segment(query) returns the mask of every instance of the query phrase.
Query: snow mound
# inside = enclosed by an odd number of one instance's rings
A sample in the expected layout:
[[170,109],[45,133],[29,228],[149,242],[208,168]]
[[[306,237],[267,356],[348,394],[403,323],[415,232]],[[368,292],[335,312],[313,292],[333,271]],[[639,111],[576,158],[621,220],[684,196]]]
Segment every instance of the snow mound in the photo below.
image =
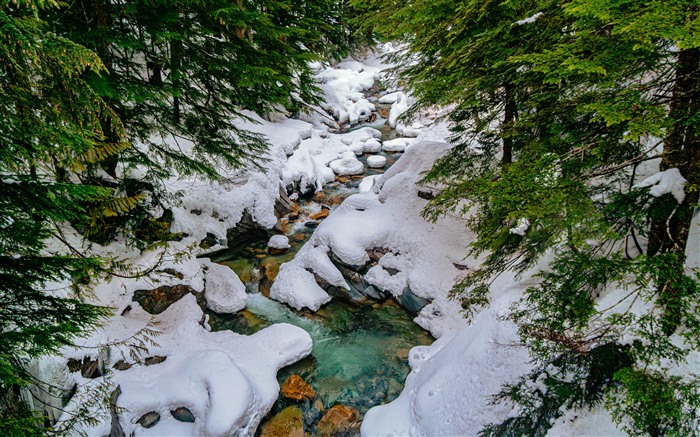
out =
[[385,166],[387,161],[386,157],[378,155],[374,155],[376,156],[369,156],[367,159],[367,163],[370,168],[381,168]]
[[356,157],[355,152],[349,151],[342,154],[340,158],[329,163],[329,165],[333,172],[339,176],[356,175],[364,172],[364,165]]
[[268,240],[267,247],[275,249],[286,249],[290,248],[289,239],[284,235],[274,235]]
[[245,307],[247,300],[247,295],[245,287],[234,271],[225,266],[213,263],[207,259],[201,259],[200,262],[206,267],[205,282],[205,295],[207,303],[207,307],[213,311],[221,314],[234,313],[241,310]]

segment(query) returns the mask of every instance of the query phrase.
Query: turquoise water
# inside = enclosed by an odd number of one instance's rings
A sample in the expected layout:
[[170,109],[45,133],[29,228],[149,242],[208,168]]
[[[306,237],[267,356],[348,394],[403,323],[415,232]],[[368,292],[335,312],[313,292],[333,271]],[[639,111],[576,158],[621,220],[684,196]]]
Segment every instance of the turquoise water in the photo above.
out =
[[[316,390],[318,399],[327,408],[336,404],[350,405],[363,413],[371,407],[395,399],[401,391],[404,381],[410,369],[406,359],[408,351],[412,346],[429,344],[433,341],[432,337],[413,322],[411,316],[391,301],[382,303],[372,302],[357,306],[335,301],[330,302],[316,313],[298,313],[282,304],[271,300],[258,293],[250,294],[246,311],[233,315],[220,315],[210,314],[210,324],[213,330],[231,329],[235,332],[250,334],[274,323],[289,323],[308,331],[313,340],[312,356],[300,362],[281,370],[277,376],[281,384],[292,374],[298,374]],[[288,404],[281,399],[275,409],[281,409]]]

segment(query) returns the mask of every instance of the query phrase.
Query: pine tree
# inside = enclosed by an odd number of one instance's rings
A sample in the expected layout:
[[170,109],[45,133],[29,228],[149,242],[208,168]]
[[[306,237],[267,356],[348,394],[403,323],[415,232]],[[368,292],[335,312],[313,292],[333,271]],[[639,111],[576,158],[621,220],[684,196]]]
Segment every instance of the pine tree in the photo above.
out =
[[[429,172],[424,182],[443,188],[425,212],[431,219],[458,208],[479,236],[471,251],[486,254],[482,269],[455,287],[469,313],[488,303],[491,279],[504,271],[529,272],[547,253],[553,257],[547,268],[536,273],[537,285],[528,288],[512,315],[538,364],[533,372],[502,391],[499,400],[519,403],[522,414],[485,429],[485,434],[544,434],[563,409],[606,403],[616,421],[632,433],[684,435],[697,427],[700,389],[695,375],[673,376],[666,367],[684,365],[688,352],[697,348],[700,335],[697,303],[700,286],[694,274],[685,268],[685,252],[691,219],[698,202],[700,151],[698,143],[698,5],[692,1],[621,2],[606,0],[576,0],[563,5],[553,2],[414,2],[405,6],[381,0],[361,2],[379,7],[377,23],[392,36],[405,38],[411,63],[401,70],[420,105],[451,104],[456,147]],[[661,170],[678,169],[683,195],[651,196],[648,188],[636,187],[638,165],[654,159],[661,161]],[[626,296],[608,309],[598,307],[599,297],[615,290],[626,290]],[[498,161],[498,152],[512,150],[512,163]],[[509,93],[515,97],[509,110]]]
[[31,383],[31,377],[24,369],[27,360],[52,353],[92,327],[107,313],[106,309],[85,304],[69,293],[46,291],[46,284],[82,280],[101,268],[101,261],[78,254],[65,255],[67,249],[56,253],[47,249],[46,240],[58,235],[58,229],[63,223],[88,219],[96,212],[79,206],[83,204],[102,205],[113,198],[113,190],[103,187],[74,183],[73,176],[78,177],[91,162],[99,162],[98,156],[109,156],[108,149],[115,147],[106,141],[99,121],[109,119],[118,130],[119,122],[102,100],[80,77],[88,68],[98,73],[104,70],[101,60],[87,49],[48,31],[38,15],[44,8],[57,6],[54,2],[24,1],[4,6],[0,11],[0,115],[2,128],[0,154],[0,285],[0,413],[0,435],[41,434],[42,422],[19,400],[19,387]]

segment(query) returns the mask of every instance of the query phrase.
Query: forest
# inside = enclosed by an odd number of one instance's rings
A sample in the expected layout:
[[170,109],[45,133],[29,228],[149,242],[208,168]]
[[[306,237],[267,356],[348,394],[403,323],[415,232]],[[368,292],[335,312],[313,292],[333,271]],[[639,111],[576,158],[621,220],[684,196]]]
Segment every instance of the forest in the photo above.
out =
[[[700,3],[694,0],[443,0],[400,2],[392,0],[12,0],[0,9],[0,413],[1,435],[269,435],[265,424],[285,412],[276,372],[311,355],[317,374],[323,361],[310,322],[271,322],[261,330],[221,334],[215,324],[221,313],[261,317],[259,293],[295,314],[287,318],[322,319],[331,299],[350,301],[349,320],[365,317],[359,302],[402,307],[436,341],[431,347],[409,336],[401,383],[394,395],[362,400],[347,429],[326,430],[323,413],[337,407],[322,393],[314,418],[309,399],[294,420],[302,435],[543,435],[552,434],[694,436],[700,426],[700,222]],[[243,273],[215,256],[239,246],[259,260]],[[150,311],[139,294],[145,289],[164,294],[186,289],[162,309]],[[182,375],[207,387],[207,396],[166,388]],[[291,254],[272,268],[264,254],[286,254]],[[324,189],[349,189],[337,203]],[[192,420],[178,419],[173,409],[183,404]],[[448,388],[437,380],[448,374],[461,381]],[[213,387],[240,387],[224,394]],[[159,416],[145,427],[150,412]]]

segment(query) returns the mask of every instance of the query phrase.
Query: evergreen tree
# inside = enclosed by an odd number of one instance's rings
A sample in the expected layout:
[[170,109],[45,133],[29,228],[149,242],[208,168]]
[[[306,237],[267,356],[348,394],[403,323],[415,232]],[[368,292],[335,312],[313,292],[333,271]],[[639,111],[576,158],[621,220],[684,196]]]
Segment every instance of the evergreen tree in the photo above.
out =
[[[86,184],[75,184],[73,178],[85,174],[83,170],[122,146],[107,142],[101,127],[101,120],[110,120],[119,139],[119,121],[100,98],[80,76],[88,69],[100,74],[104,68],[99,58],[87,49],[48,31],[38,15],[44,8],[57,6],[54,2],[25,1],[3,6],[0,10],[0,115],[2,128],[0,153],[0,309],[0,435],[42,434],[43,423],[28,410],[19,397],[19,388],[32,380],[24,369],[26,361],[44,354],[54,353],[93,326],[107,313],[106,309],[84,304],[71,293],[45,291],[49,282],[82,281],[101,267],[100,261],[77,253],[67,256],[68,250],[54,252],[46,247],[47,239],[58,236],[60,226],[67,222],[89,220],[120,199],[114,197],[114,190]],[[79,205],[94,205],[91,210]]]
[[[452,104],[456,147],[429,172],[424,182],[444,188],[425,212],[432,219],[455,209],[468,216],[469,224],[479,236],[471,250],[487,254],[482,269],[456,286],[469,313],[488,303],[489,284],[496,275],[508,270],[522,273],[534,268],[546,253],[554,256],[547,269],[537,273],[538,284],[529,288],[512,315],[538,363],[535,370],[518,383],[504,388],[498,399],[519,403],[522,414],[485,430],[487,434],[544,434],[563,409],[605,403],[617,421],[632,433],[685,435],[698,427],[699,389],[695,375],[673,376],[666,367],[684,364],[688,352],[698,347],[700,336],[697,308],[699,287],[695,274],[685,268],[685,254],[691,219],[698,202],[700,155],[698,140],[698,7],[695,1],[648,1],[576,0],[563,5],[553,2],[415,2],[404,6],[381,0],[360,2],[378,8],[376,25],[407,42],[411,63],[400,70],[421,105]],[[653,159],[661,160],[661,170],[677,169],[682,194],[653,197],[647,188],[635,186],[638,165]],[[626,296],[609,308],[600,308],[598,299],[613,290],[626,289]],[[498,150],[513,151],[513,163],[497,162]]]

